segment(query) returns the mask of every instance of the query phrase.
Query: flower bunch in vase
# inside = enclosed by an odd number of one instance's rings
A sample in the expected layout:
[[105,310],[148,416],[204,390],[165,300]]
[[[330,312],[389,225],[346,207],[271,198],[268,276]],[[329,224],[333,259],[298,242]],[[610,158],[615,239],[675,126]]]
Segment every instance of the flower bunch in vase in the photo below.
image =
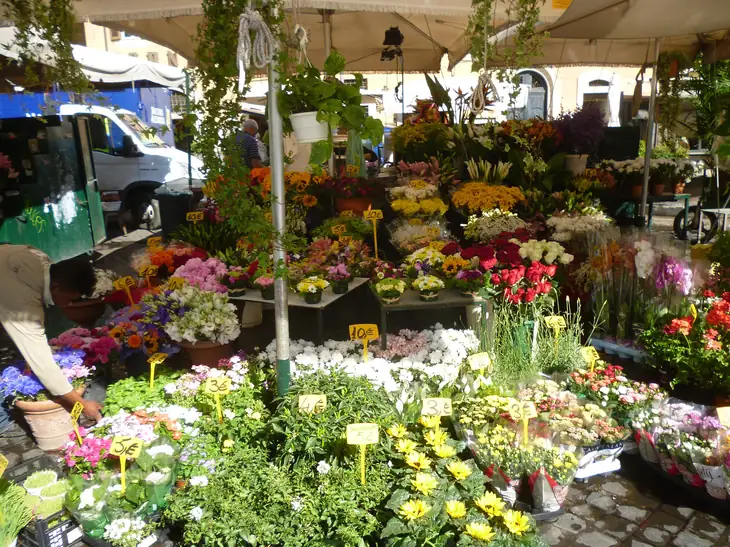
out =
[[241,295],[245,294],[246,290],[250,283],[251,278],[257,270],[259,266],[259,261],[254,261],[246,268],[239,266],[235,266],[230,268],[227,273],[223,275],[219,278],[219,282],[225,287],[230,295]]
[[274,300],[274,276],[269,274],[265,274],[255,278],[254,285],[261,290],[261,294],[263,299],[268,300]]
[[384,278],[376,283],[375,290],[378,295],[384,303],[389,304],[397,303],[406,289],[406,284],[403,280],[394,278]]
[[311,276],[304,279],[297,284],[296,289],[299,294],[302,295],[306,303],[311,304],[316,304],[321,302],[322,292],[330,285],[328,281],[316,276]]
[[226,295],[216,292],[205,291],[193,286],[186,286],[181,289],[170,294],[169,299],[179,306],[179,312],[172,316],[164,328],[172,340],[188,344],[195,344],[199,342],[214,342],[218,344],[228,344],[237,338],[240,333],[239,325],[235,306],[229,302]]
[[223,262],[215,258],[210,258],[206,260],[202,260],[199,258],[194,258],[188,261],[174,272],[174,276],[183,278],[190,285],[206,291],[212,291],[222,293],[227,291],[226,286],[219,282],[219,278],[228,274],[228,268]]
[[339,262],[339,264],[329,267],[327,271],[327,281],[329,281],[332,286],[332,290],[334,294],[344,294],[348,291],[349,282],[352,277],[345,264]]
[[444,287],[444,282],[440,279],[432,275],[423,275],[417,277],[412,283],[412,288],[419,291],[421,300],[426,301],[433,301],[437,299],[439,293]]

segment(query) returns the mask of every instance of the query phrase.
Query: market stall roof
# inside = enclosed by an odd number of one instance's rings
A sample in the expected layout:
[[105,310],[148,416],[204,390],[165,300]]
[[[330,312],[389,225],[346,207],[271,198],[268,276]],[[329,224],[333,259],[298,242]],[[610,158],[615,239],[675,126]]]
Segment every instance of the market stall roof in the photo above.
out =
[[[80,64],[83,71],[91,82],[116,83],[146,81],[174,89],[180,90],[184,89],[185,77],[184,71],[178,68],[150,62],[132,57],[98,50],[78,45],[73,45],[73,56]],[[15,60],[19,58],[19,47],[15,42],[15,27],[10,27],[0,28],[0,56]],[[33,44],[37,60],[44,64],[53,65],[55,61],[53,53],[47,43],[37,39]]]
[[[348,61],[347,70],[353,72],[393,72],[396,68],[396,61],[380,61],[385,31],[396,25],[404,35],[403,47],[405,70],[409,72],[439,71],[444,53],[452,59],[468,49],[467,25],[472,9],[471,0],[453,0],[447,3],[440,0],[375,0],[368,2],[361,0],[298,0],[294,2],[288,0],[286,26],[291,32],[298,23],[309,31],[310,41],[307,47],[307,56],[315,66],[322,66],[325,55],[325,41],[321,10],[328,10],[331,20],[331,43]],[[80,19],[104,25],[133,34],[168,47],[194,62],[195,54],[194,40],[202,15],[200,0],[132,0],[122,3],[105,0],[77,0],[74,5]],[[554,7],[547,2],[542,9],[541,20],[552,23],[565,11]],[[496,12],[497,24],[507,24],[506,0],[498,0]]]

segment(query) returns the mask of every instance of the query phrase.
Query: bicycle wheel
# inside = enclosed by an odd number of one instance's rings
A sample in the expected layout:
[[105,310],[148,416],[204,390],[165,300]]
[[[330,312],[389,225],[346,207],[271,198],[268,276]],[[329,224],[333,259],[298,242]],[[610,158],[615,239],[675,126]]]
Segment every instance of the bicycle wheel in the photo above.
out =
[[[680,211],[675,217],[673,227],[674,233],[677,238],[681,240],[687,240],[689,232],[689,242],[696,242],[698,233],[699,215],[697,206],[692,206],[689,210],[688,221],[689,219],[689,229],[685,224],[685,217],[684,210]],[[708,243],[713,239],[717,232],[719,227],[717,217],[714,213],[702,212],[702,230],[701,243]]]

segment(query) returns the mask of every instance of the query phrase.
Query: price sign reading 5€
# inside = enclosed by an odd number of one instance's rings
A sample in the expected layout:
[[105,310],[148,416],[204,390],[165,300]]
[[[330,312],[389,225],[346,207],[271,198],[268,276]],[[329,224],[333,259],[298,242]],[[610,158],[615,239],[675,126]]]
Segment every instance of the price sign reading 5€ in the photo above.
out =
[[338,224],[333,226],[332,225],[331,230],[332,234],[340,236],[338,235],[345,233],[347,230],[347,226],[344,224]]
[[450,398],[423,398],[423,405],[421,414],[424,416],[451,416],[452,412],[452,402]]
[[138,438],[126,436],[115,436],[112,440],[112,444],[110,448],[110,453],[121,458],[122,457],[133,459],[138,457],[141,451],[144,442]]
[[561,329],[566,329],[566,322],[564,317],[560,316],[545,316],[545,322],[548,327],[557,331]]
[[591,346],[581,348],[580,353],[581,357],[589,364],[591,372],[593,372],[595,364],[600,358],[600,357],[595,347]]

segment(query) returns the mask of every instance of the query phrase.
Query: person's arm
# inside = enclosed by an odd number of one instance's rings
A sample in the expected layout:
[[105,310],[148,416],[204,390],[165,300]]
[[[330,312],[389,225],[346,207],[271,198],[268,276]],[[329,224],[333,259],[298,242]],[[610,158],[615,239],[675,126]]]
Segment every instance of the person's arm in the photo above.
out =
[[48,391],[57,399],[59,403],[70,411],[76,402],[80,402],[84,408],[84,415],[97,421],[101,419],[101,410],[102,405],[97,402],[83,399],[72,387],[55,361],[42,324],[38,319],[34,319],[32,313],[23,317],[13,318],[4,317],[0,322],[24,358],[29,367]]

